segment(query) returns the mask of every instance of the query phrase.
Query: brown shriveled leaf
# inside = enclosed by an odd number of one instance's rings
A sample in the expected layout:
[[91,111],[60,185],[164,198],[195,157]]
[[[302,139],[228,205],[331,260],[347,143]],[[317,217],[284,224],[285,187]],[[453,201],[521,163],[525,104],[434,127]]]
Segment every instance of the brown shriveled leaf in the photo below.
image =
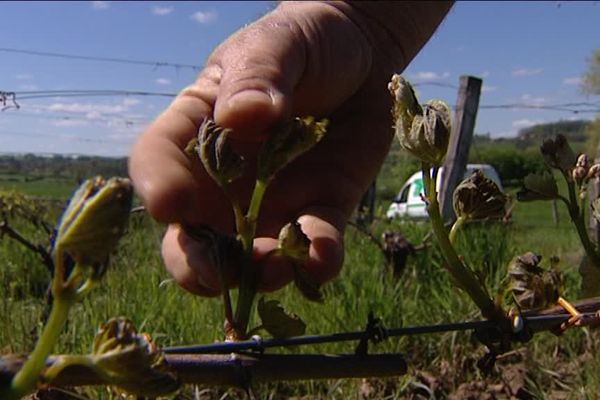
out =
[[262,323],[262,327],[275,338],[286,338],[296,336],[300,336],[304,334],[306,329],[306,325],[296,314],[287,314],[278,300],[271,300],[265,301],[263,296],[258,303],[257,309]]
[[508,200],[506,195],[502,193],[496,184],[491,180],[485,177],[482,171],[478,170],[458,185],[453,194],[453,202],[454,210],[457,216],[470,220],[495,219],[500,219],[505,216]]
[[562,282],[560,274],[555,270],[545,270],[538,265],[541,261],[541,256],[529,252],[523,255],[515,257],[511,262],[508,268],[508,273],[511,283],[511,288],[516,304],[523,310],[543,309],[555,304],[560,294],[560,289]]
[[548,200],[557,199],[559,196],[557,183],[553,175],[549,172],[545,172],[541,173],[532,173],[527,175],[524,179],[523,186],[519,192],[517,192],[517,200],[525,202],[527,201]]

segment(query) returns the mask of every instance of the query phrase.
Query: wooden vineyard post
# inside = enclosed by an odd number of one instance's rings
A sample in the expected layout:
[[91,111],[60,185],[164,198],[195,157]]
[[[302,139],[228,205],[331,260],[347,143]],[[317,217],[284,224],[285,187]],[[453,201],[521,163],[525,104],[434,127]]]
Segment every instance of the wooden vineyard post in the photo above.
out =
[[441,205],[442,216],[445,222],[452,221],[455,217],[452,205],[452,196],[455,188],[461,180],[464,174],[468,160],[469,151],[474,130],[482,83],[482,79],[471,76],[461,76],[455,113],[452,126],[452,130],[447,155],[443,166],[444,170],[442,180],[439,197]]
[[369,187],[362,197],[357,210],[356,217],[356,222],[358,226],[365,228],[371,224],[374,218],[375,205],[376,193],[376,180],[374,180]]

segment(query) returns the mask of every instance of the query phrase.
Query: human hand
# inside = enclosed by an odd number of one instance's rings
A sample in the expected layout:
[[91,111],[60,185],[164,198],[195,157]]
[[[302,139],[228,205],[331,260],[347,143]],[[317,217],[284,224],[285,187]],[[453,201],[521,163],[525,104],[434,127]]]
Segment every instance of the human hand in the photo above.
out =
[[[328,132],[320,143],[279,172],[269,186],[262,206],[254,248],[255,258],[259,259],[277,246],[277,236],[280,228],[290,221],[298,220],[304,232],[311,240],[310,256],[305,267],[317,282],[325,282],[337,276],[343,260],[343,233],[346,222],[361,197],[378,172],[392,140],[391,101],[386,86],[392,73],[404,68],[433,32],[449,8],[449,3],[385,5],[399,15],[398,24],[386,24],[386,10],[364,11],[365,7],[342,2],[283,2],[274,11],[233,35],[213,52],[195,83],[185,89],[142,135],[134,147],[130,161],[130,173],[137,191],[151,214],[159,220],[170,223],[161,247],[166,267],[179,284],[198,295],[215,296],[220,293],[219,281],[209,258],[207,244],[192,240],[183,230],[180,224],[205,224],[225,233],[234,234],[234,220],[228,200],[203,169],[199,161],[188,158],[183,150],[205,118],[212,117],[221,126],[234,129],[234,148],[248,160],[254,161],[265,131],[275,123],[295,115],[312,115],[330,119]],[[293,279],[293,268],[282,261],[274,258],[264,261],[258,289],[270,291],[282,287]],[[233,190],[237,198],[248,200],[254,180],[250,174],[235,182]]]

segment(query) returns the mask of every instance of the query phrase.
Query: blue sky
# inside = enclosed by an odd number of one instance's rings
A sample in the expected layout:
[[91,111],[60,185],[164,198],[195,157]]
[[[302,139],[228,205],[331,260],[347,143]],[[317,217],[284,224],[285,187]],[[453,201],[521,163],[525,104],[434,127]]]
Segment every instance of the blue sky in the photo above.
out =
[[[113,90],[173,94],[193,80],[198,71],[192,68],[149,64],[131,64],[49,57],[21,53],[7,50],[44,52],[201,66],[211,50],[233,32],[262,15],[274,6],[274,2],[0,2],[3,28],[0,38],[0,91],[16,92],[19,109],[9,108],[0,113],[0,152],[74,153],[113,156],[127,155],[136,136],[171,100],[165,96],[136,96],[132,95],[84,96],[72,92],[53,97],[36,97],[48,91]],[[459,75],[474,75],[482,78],[484,85],[475,133],[488,133],[493,137],[514,136],[519,129],[535,123],[556,121],[562,119],[595,118],[600,108],[600,96],[587,97],[581,94],[578,82],[594,49],[600,49],[600,2],[459,2],[430,41],[404,73],[417,87],[421,101],[439,97],[454,105]],[[567,103],[592,103],[573,107],[583,112],[515,108],[511,109],[493,108],[504,105],[554,106]]]

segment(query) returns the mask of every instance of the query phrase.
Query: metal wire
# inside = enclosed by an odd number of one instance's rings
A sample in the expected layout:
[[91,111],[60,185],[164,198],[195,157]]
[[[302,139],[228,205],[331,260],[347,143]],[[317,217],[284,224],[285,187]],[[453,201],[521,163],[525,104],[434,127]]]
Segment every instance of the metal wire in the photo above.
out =
[[[255,336],[250,340],[234,342],[224,342],[211,344],[167,347],[162,349],[165,354],[193,354],[226,353],[244,351],[253,351],[262,352],[267,348],[329,343],[362,340],[370,337],[370,331],[359,331],[338,333],[327,335],[312,335],[287,338],[277,338],[263,339],[259,336]],[[475,330],[493,329],[497,327],[497,323],[489,320],[463,322],[420,326],[412,326],[388,329],[384,329],[386,337],[395,337],[412,335]],[[570,315],[566,314],[547,315],[523,317],[524,325],[534,332],[547,330],[557,326],[569,319]],[[590,312],[589,316],[594,315]]]

